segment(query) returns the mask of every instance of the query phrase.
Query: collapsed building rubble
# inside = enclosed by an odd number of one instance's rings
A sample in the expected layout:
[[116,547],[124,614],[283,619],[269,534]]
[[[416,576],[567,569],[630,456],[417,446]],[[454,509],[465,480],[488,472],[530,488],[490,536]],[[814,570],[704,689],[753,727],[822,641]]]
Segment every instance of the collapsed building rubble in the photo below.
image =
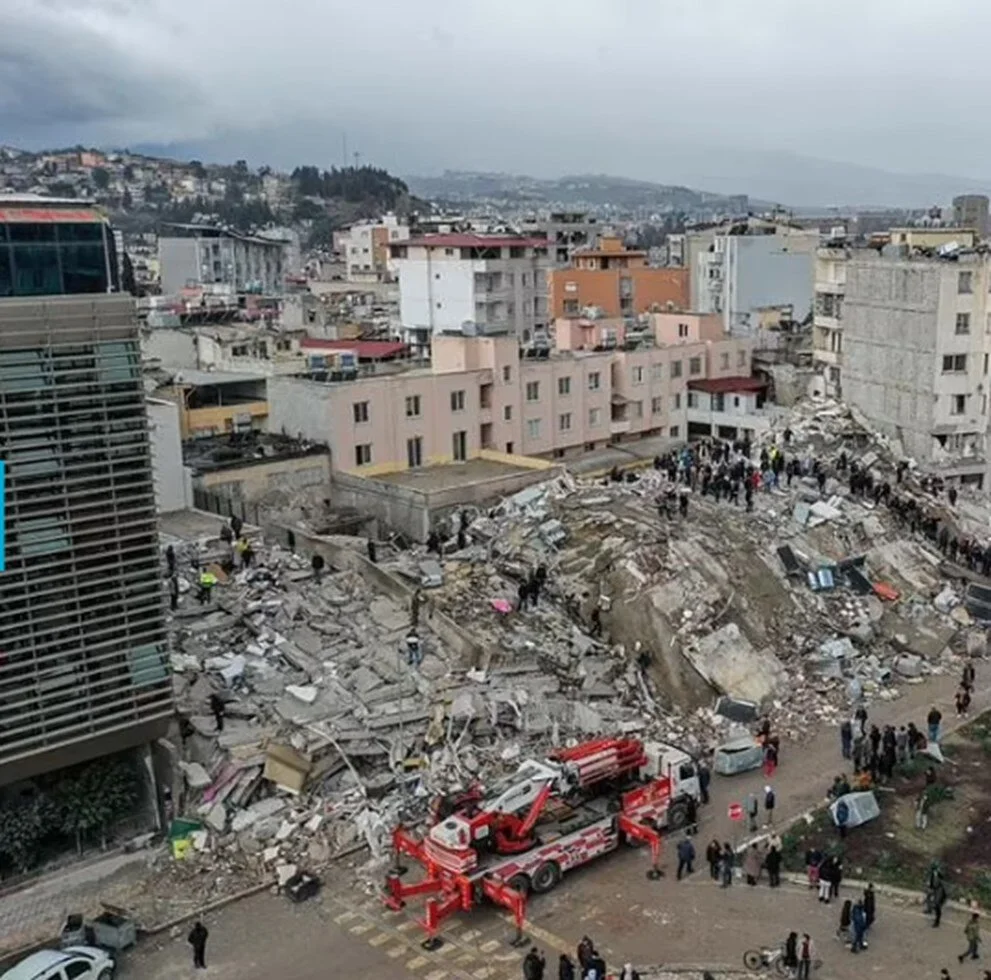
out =
[[[692,492],[686,519],[666,515],[658,503],[669,487],[666,470],[650,468],[625,480],[577,480],[566,474],[520,492],[487,511],[466,510],[431,547],[382,554],[376,567],[365,560],[363,539],[340,539],[346,558],[320,576],[306,554],[257,540],[253,566],[233,569],[229,546],[218,538],[174,542],[183,598],[174,619],[173,669],[182,726],[177,814],[189,822],[170,875],[202,878],[196,866],[222,870],[227,886],[275,877],[282,885],[301,867],[316,867],[348,848],[367,843],[381,868],[394,824],[422,819],[432,796],[513,770],[520,759],[590,735],[634,732],[700,753],[748,735],[758,714],[767,712],[781,737],[800,742],[821,723],[837,724],[855,699],[897,698],[900,685],[953,669],[959,656],[984,653],[984,633],[974,620],[983,579],[968,572],[972,589],[963,588],[933,541],[898,524],[886,506],[850,492],[834,463],[841,452],[894,485],[897,457],[839,405],[799,405],[788,421],[787,455],[819,458],[830,472],[823,488],[809,475],[755,495],[753,511]],[[926,500],[973,535],[990,527],[983,502],[963,490],[955,508],[928,495],[910,470],[897,490]],[[216,569],[220,581],[204,604],[194,594],[200,566]],[[469,636],[472,657],[452,649],[439,626],[440,619]],[[521,603],[521,587],[538,568],[547,573],[538,600]]]

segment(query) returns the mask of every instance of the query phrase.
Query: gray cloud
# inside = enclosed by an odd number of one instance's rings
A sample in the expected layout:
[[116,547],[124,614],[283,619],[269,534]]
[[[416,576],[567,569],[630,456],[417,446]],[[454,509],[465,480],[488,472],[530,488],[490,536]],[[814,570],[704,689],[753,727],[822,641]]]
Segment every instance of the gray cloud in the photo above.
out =
[[991,63],[982,53],[991,27],[991,5],[981,0],[833,0],[828,6],[771,0],[505,0],[496,7],[473,0],[421,0],[384,7],[345,0],[290,0],[277,6],[258,0],[6,0],[0,4],[0,131],[7,142],[157,143],[193,149],[202,157],[238,156],[283,165],[310,160],[325,166],[340,161],[342,132],[363,157],[404,172],[454,167],[552,174],[596,171],[749,193],[795,203],[867,202],[891,193],[912,194],[914,204],[943,189],[939,179],[886,182],[876,167],[905,174],[949,173],[984,181],[991,137],[983,122],[983,95],[991,81]]

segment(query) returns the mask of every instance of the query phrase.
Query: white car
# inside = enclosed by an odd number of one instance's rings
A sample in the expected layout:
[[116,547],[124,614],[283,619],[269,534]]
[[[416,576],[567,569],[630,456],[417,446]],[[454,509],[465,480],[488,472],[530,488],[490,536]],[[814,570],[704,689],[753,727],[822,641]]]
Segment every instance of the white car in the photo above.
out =
[[0,976],[0,980],[112,980],[115,964],[111,956],[101,949],[89,946],[71,946],[58,950],[44,950],[34,953]]

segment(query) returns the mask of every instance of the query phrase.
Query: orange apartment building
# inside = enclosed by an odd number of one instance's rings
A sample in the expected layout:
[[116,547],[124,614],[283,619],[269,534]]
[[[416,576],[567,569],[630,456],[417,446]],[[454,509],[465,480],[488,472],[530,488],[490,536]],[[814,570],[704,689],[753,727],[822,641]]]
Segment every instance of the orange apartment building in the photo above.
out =
[[655,314],[641,329],[629,330],[622,319],[563,319],[554,324],[554,350],[523,351],[514,335],[434,334],[429,367],[395,364],[347,380],[327,381],[283,377],[269,378],[270,428],[328,444],[334,470],[371,476],[476,458],[482,450],[552,459],[575,456],[616,443],[656,437],[677,442],[688,438],[690,421],[752,434],[768,424],[751,394],[726,399],[718,406],[711,405],[702,383],[718,381],[722,392],[749,390],[753,340],[724,336],[719,317],[696,314]]
[[689,270],[685,268],[655,268],[648,265],[646,252],[626,249],[618,237],[603,237],[598,248],[574,252],[571,267],[550,272],[548,277],[550,314],[556,318],[578,316],[589,307],[597,307],[605,318],[626,317],[644,313],[687,309],[689,305]]

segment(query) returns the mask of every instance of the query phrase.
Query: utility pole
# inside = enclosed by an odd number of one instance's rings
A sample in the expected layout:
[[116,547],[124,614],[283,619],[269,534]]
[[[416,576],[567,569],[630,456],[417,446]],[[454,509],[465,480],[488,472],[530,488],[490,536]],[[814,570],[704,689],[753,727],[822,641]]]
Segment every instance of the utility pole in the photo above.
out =
[[354,164],[354,168],[358,170],[360,162],[361,155],[359,151],[355,151],[353,155]]
[[342,133],[342,168],[347,168],[348,162],[348,156],[347,135],[346,131]]

